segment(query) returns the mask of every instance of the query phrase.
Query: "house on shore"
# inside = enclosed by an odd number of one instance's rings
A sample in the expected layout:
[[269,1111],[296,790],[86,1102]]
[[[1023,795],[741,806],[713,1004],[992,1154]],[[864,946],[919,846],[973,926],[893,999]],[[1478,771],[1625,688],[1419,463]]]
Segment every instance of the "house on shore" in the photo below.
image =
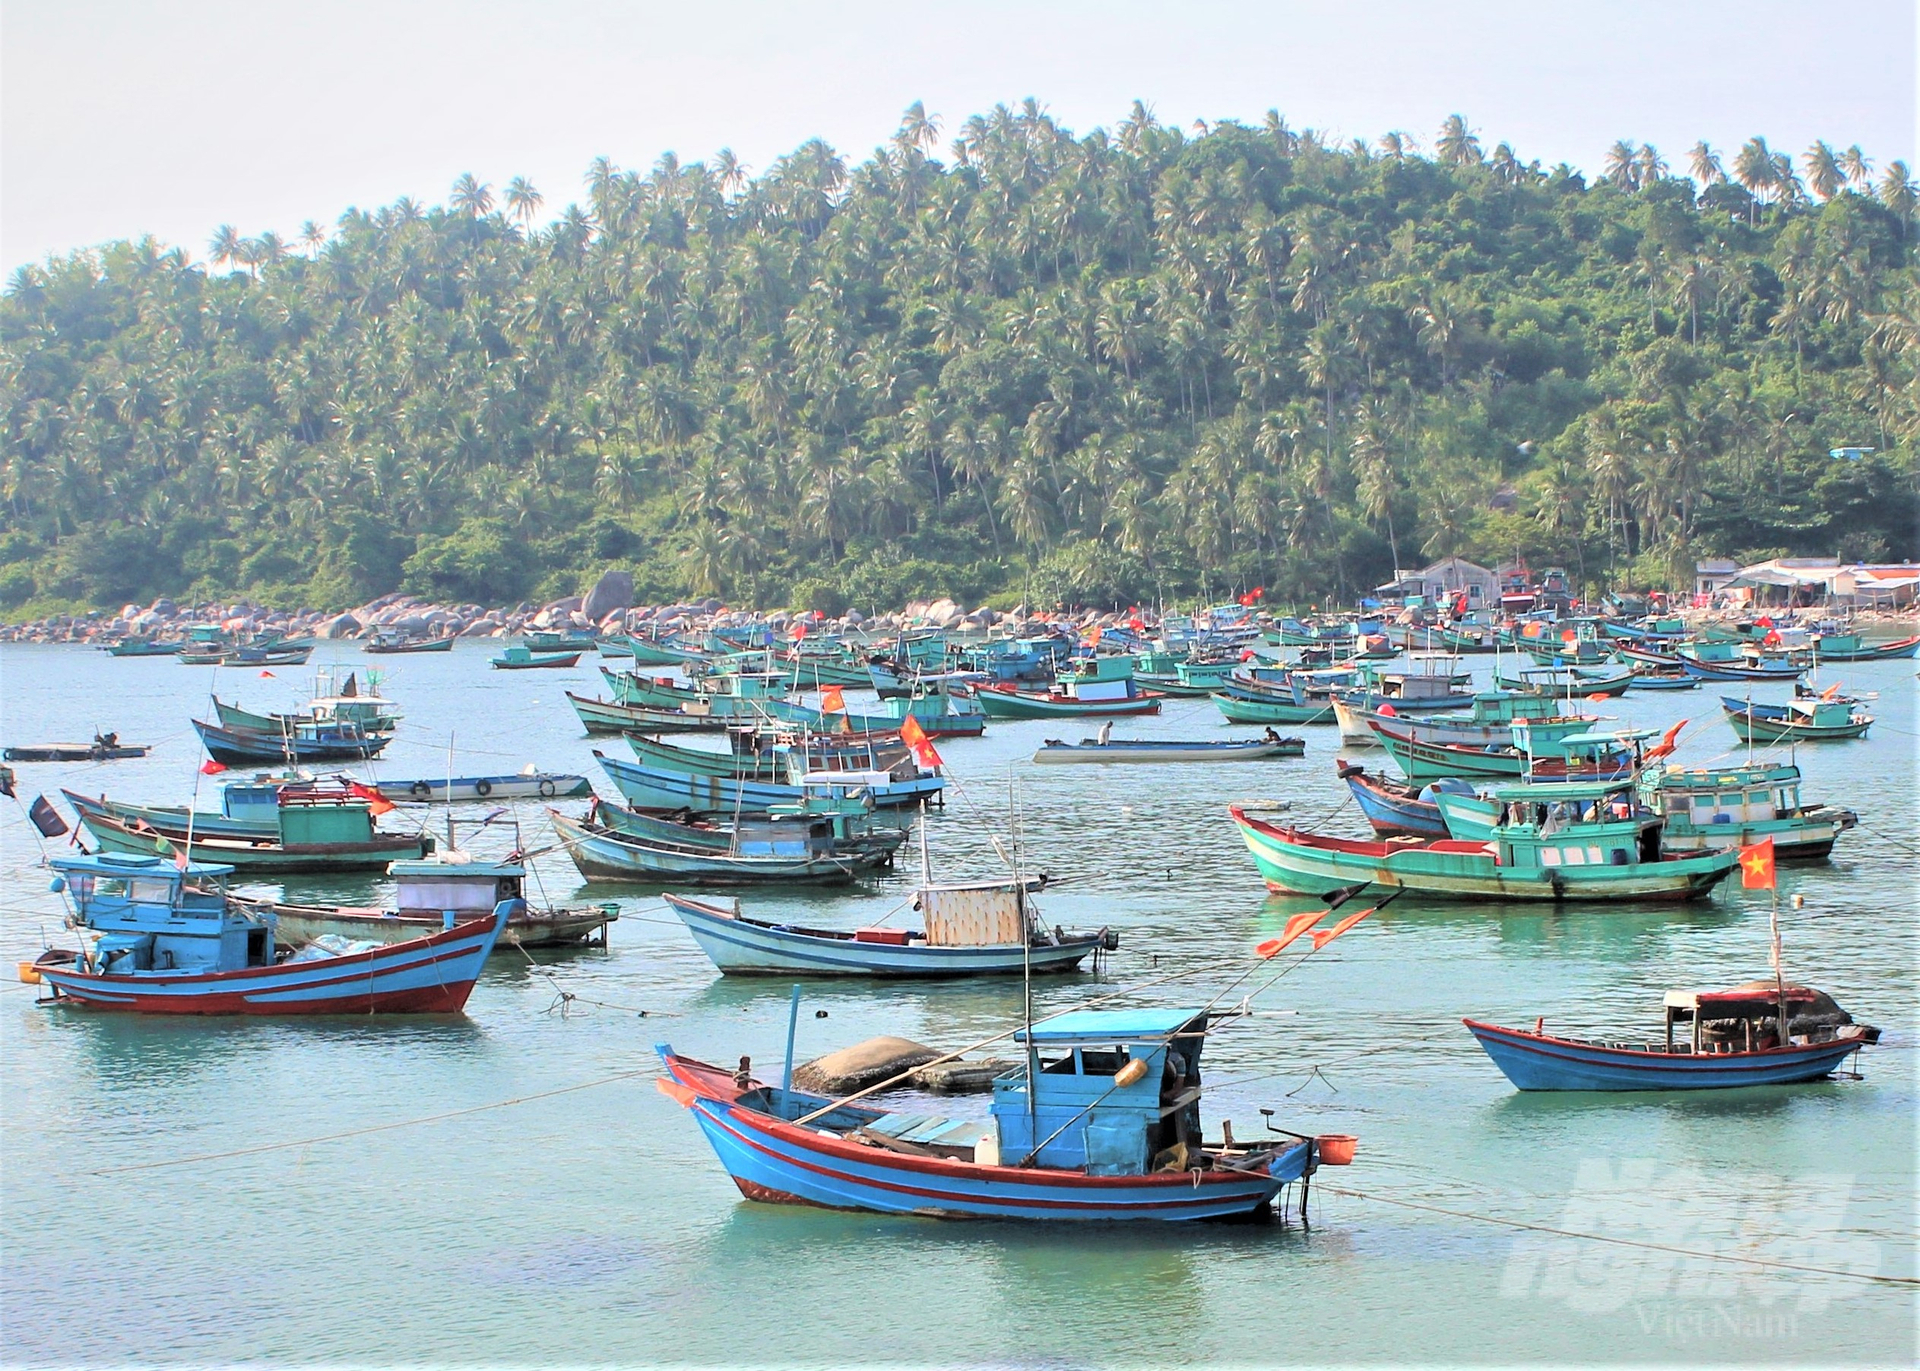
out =
[[1384,602],[1405,604],[1419,599],[1428,605],[1446,603],[1464,595],[1467,610],[1490,608],[1498,602],[1498,581],[1493,571],[1454,555],[1419,570],[1397,570],[1395,580],[1377,588],[1375,595]]

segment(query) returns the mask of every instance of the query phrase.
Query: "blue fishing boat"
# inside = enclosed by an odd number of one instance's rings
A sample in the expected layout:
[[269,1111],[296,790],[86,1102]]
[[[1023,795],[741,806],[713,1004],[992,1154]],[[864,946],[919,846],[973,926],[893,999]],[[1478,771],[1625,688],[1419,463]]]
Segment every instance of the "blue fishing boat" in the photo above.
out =
[[1089,957],[1118,946],[1118,937],[1109,929],[1073,934],[1048,929],[1037,917],[1029,896],[1044,880],[1028,881],[1025,891],[1010,881],[919,888],[912,901],[926,923],[922,930],[875,927],[840,930],[748,919],[738,909],[669,893],[663,897],[721,973],[735,975],[852,976],[886,978],[947,978],[1062,973],[1077,970]]
[[[1804,987],[1757,982],[1720,992],[1668,992],[1664,1001],[1665,1038],[1650,1044],[1569,1038],[1544,1033],[1542,1020],[1529,1032],[1464,1018],[1465,1026],[1510,1081],[1521,1090],[1603,1091],[1678,1090],[1784,1084],[1818,1080],[1832,1074],[1846,1058],[1880,1039],[1879,1029],[1854,1023],[1828,997]],[[1780,1042],[1781,997],[1786,999],[1787,1042]],[[1690,1041],[1676,1041],[1675,1024],[1691,1024]]]
[[55,1003],[146,1013],[274,1015],[460,1011],[505,924],[522,902],[501,901],[487,918],[459,924],[449,915],[439,933],[378,946],[323,940],[283,958],[277,950],[274,916],[229,899],[226,885],[235,868],[221,864],[175,864],[155,856],[99,855],[54,857],[56,888],[72,899],[72,925],[83,934],[80,949],[52,949],[19,967],[22,981],[46,987]]
[[1362,814],[1379,837],[1409,836],[1438,840],[1453,837],[1434,797],[1444,789],[1456,789],[1472,794],[1472,786],[1455,778],[1440,778],[1424,785],[1394,781],[1368,772],[1364,766],[1340,761],[1335,764]]
[[862,872],[890,864],[888,853],[837,851],[826,824],[792,824],[789,832],[759,836],[737,827],[727,848],[685,846],[646,838],[593,822],[592,817],[577,820],[550,809],[549,814],[555,833],[585,880],[631,883],[701,885],[794,884],[845,884]]
[[678,771],[632,763],[594,751],[594,757],[633,807],[654,810],[686,810],[700,814],[764,813],[777,806],[802,803],[810,786],[866,791],[879,808],[909,807],[938,799],[945,787],[944,777],[908,766],[896,771],[839,769],[789,775],[789,783],[781,784]]
[[233,729],[195,719],[192,723],[212,759],[229,766],[296,764],[325,761],[364,760],[377,756],[391,741],[391,735],[369,735],[353,723],[287,722],[283,731],[271,732]]
[[573,667],[577,664],[584,650],[553,652],[544,652],[532,650],[522,644],[508,646],[501,655],[489,659],[495,669],[521,670],[526,669],[564,669]]
[[1235,1139],[1224,1124],[1216,1141],[1202,1138],[1199,1062],[1208,1029],[1208,1011],[1192,1009],[1086,1010],[1056,1015],[1014,1035],[1027,1047],[1028,1063],[995,1079],[990,1120],[984,1123],[888,1113],[764,1084],[745,1065],[737,1072],[683,1057],[664,1043],[657,1048],[667,1075],[659,1088],[689,1110],[742,1194],[753,1200],[893,1214],[1056,1221],[1190,1220],[1266,1213],[1285,1185],[1310,1178],[1319,1165],[1350,1161],[1353,1139],[1284,1134],[1272,1139]]
[[592,699],[564,691],[587,732],[595,736],[628,732],[656,733],[677,732],[725,732],[733,721],[729,717],[704,713],[694,714],[678,708],[664,708]]

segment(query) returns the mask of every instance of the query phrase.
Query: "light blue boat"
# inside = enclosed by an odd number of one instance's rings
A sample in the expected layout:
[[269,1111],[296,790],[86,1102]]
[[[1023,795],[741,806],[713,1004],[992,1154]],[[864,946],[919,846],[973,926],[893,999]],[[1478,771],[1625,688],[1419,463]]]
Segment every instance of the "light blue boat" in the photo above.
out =
[[877,808],[897,808],[938,801],[946,785],[942,775],[924,773],[902,778],[885,771],[850,770],[807,773],[793,783],[781,784],[669,770],[629,762],[597,752],[593,754],[630,805],[639,809],[672,810],[684,809],[703,814],[764,813],[781,806],[800,804],[810,792],[867,793]]

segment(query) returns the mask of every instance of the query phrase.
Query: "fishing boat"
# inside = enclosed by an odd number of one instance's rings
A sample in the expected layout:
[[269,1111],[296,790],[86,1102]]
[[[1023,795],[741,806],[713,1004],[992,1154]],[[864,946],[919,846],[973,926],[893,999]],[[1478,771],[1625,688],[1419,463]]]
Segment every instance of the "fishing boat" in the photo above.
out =
[[631,883],[713,885],[776,884],[844,884],[855,880],[860,873],[889,864],[883,856],[835,851],[830,839],[822,841],[818,825],[791,825],[789,833],[756,838],[736,830],[733,843],[726,849],[699,848],[655,841],[551,810],[548,814],[555,833],[585,880]]
[[1483,900],[1574,901],[1688,900],[1704,896],[1739,864],[1737,852],[1717,852],[1666,858],[1659,853],[1657,827],[1650,832],[1635,816],[1585,818],[1582,811],[1616,792],[1613,784],[1565,781],[1499,786],[1492,795],[1505,811],[1490,840],[1438,839],[1355,840],[1314,833],[1261,819],[1240,804],[1229,809],[1270,891],[1311,894],[1355,880],[1399,887],[1436,897]]
[[519,860],[488,861],[455,849],[416,860],[395,861],[387,870],[396,885],[392,906],[374,909],[301,903],[240,901],[273,917],[280,945],[294,947],[326,937],[385,944],[425,936],[444,928],[449,911],[457,924],[486,918],[504,902],[513,908],[495,945],[495,951],[580,945],[596,939],[605,947],[609,923],[619,918],[617,905],[600,904],[576,908],[532,908],[524,899],[525,865]]
[[1650,765],[1639,777],[1639,794],[1644,803],[1664,818],[1662,845],[1664,851],[1736,850],[1771,839],[1775,856],[1781,860],[1816,860],[1829,856],[1839,834],[1857,825],[1855,812],[1832,805],[1802,803],[1800,767],[1791,763],[1762,762],[1707,768]]
[[1334,707],[1332,701],[1303,705],[1287,703],[1277,699],[1255,699],[1217,692],[1209,697],[1229,723],[1240,724],[1297,726],[1327,723],[1334,719]]
[[398,802],[444,803],[532,798],[552,799],[584,797],[593,794],[591,781],[583,775],[540,771],[530,764],[520,772],[485,776],[425,777],[406,780],[384,780],[373,782],[372,787],[386,800]]
[[52,743],[8,746],[0,755],[0,759],[11,762],[92,762],[135,759],[147,756],[151,750],[150,745],[122,744],[114,732],[97,733],[90,743]]
[[1499,690],[1565,698],[1601,696],[1619,697],[1634,685],[1635,676],[1632,668],[1613,671],[1594,670],[1575,666],[1523,668],[1517,676],[1510,676],[1495,668],[1492,679],[1493,686]]
[[[1668,991],[1664,998],[1665,1040],[1651,1043],[1573,1038],[1546,1034],[1541,1019],[1530,1032],[1464,1018],[1466,1028],[1508,1079],[1521,1090],[1611,1091],[1696,1089],[1785,1084],[1824,1079],[1864,1046],[1879,1042],[1880,1029],[1855,1023],[1828,996],[1808,988],[1762,981],[1719,992]],[[1692,1026],[1688,1041],[1676,1041],[1676,1024]],[[1784,1044],[1779,1033],[1784,998],[1788,1030]]]
[[1875,720],[1873,716],[1847,700],[1799,697],[1777,707],[1722,696],[1722,705],[1730,723],[1741,738],[1751,743],[1766,744],[1845,740],[1864,736]]
[[667,1044],[657,1046],[667,1076],[659,1088],[689,1110],[742,1194],[752,1200],[911,1215],[1057,1221],[1186,1220],[1266,1213],[1287,1183],[1306,1180],[1322,1165],[1350,1161],[1353,1140],[1285,1134],[1276,1139],[1235,1140],[1225,1124],[1217,1141],[1201,1136],[1199,1061],[1210,1023],[1206,1009],[1082,1010],[1047,1018],[1013,1035],[1025,1046],[1028,1064],[996,1078],[988,1123],[889,1113],[793,1091],[788,1079],[779,1087],[678,1054]]
[[1642,664],[1635,667],[1630,688],[1635,691],[1697,690],[1700,679],[1679,668],[1665,668]]
[[1162,696],[1143,690],[1134,679],[1132,658],[1119,656],[1077,658],[1069,662],[1049,692],[1022,691],[1009,683],[977,686],[975,697],[988,718],[1117,717],[1160,713]]
[[368,672],[370,691],[361,691],[355,673],[350,672],[337,686],[325,672],[316,679],[315,692],[302,713],[256,713],[211,697],[220,727],[236,731],[281,734],[307,725],[348,724],[368,735],[392,734],[398,727],[402,718],[394,702],[377,694],[378,674]]
[[1424,784],[1397,781],[1371,773],[1363,766],[1338,760],[1337,768],[1362,814],[1378,837],[1409,836],[1430,839],[1445,839],[1452,836],[1435,798],[1443,788],[1456,788],[1472,794],[1472,787],[1464,781],[1447,777]]
[[733,721],[727,717],[703,713],[695,714],[676,708],[660,708],[587,698],[570,692],[564,692],[589,735],[604,735],[631,732],[654,733],[677,732],[724,732]]
[[1455,713],[1402,715],[1390,707],[1373,710],[1348,705],[1345,712],[1371,732],[1375,723],[1383,724],[1400,734],[1420,742],[1483,748],[1511,745],[1513,724],[1520,721],[1538,721],[1565,718],[1576,719],[1584,726],[1596,721],[1590,716],[1563,714],[1564,703],[1551,697],[1511,692],[1494,691],[1475,694],[1467,710]]
[[1190,763],[1258,761],[1305,755],[1305,740],[1275,736],[1245,741],[1182,741],[1151,739],[1084,739],[1072,744],[1058,740],[1047,740],[1031,759],[1038,764]]
[[734,816],[704,816],[688,811],[646,811],[630,809],[596,797],[583,821],[653,844],[707,851],[732,851],[744,844],[789,843],[802,835],[831,855],[854,858],[859,869],[888,864],[905,841],[906,829],[881,818],[866,793],[840,788],[811,787],[800,802],[772,807],[764,813],[742,812]]
[[891,699],[883,702],[889,713],[881,715],[861,715],[838,710],[830,712],[786,700],[768,699],[759,702],[758,715],[767,720],[801,727],[819,733],[896,734],[907,716],[913,717],[929,737],[976,737],[984,734],[987,714],[954,696],[950,703],[939,697],[923,697],[911,700]]
[[704,678],[695,686],[685,686],[668,679],[648,677],[637,672],[617,672],[602,666],[601,671],[618,703],[642,705],[658,709],[677,709],[690,714],[704,714],[728,720],[746,720],[768,717],[767,704],[785,699],[792,689],[789,679],[775,672],[736,672]]
[[536,654],[575,653],[583,654],[596,648],[597,640],[593,633],[581,631],[528,630],[521,635],[522,643],[528,650]]
[[383,655],[450,652],[457,638],[452,635],[430,638],[419,637],[396,630],[386,629],[376,632],[374,636],[360,645],[361,651],[370,655]]
[[103,797],[92,799],[64,791],[84,828],[104,852],[144,856],[185,851],[191,860],[223,864],[251,876],[273,874],[327,874],[364,870],[384,870],[391,861],[425,857],[435,846],[427,834],[394,834],[375,830],[367,800],[340,791],[275,787],[272,828],[231,820],[201,825],[198,814],[180,823],[184,811],[141,810],[137,816]]
[[692,665],[705,665],[709,655],[694,648],[657,639],[634,635],[603,641],[602,651],[604,655],[607,642],[618,642],[626,649],[622,655],[630,656],[638,666],[685,667]]
[[233,902],[226,893],[232,865],[192,862],[182,867],[158,857],[105,854],[52,857],[57,887],[73,901],[72,925],[84,933],[80,950],[50,950],[20,968],[21,980],[45,987],[54,1002],[93,1008],[153,1013],[277,1015],[461,1011],[499,935],[516,910],[516,901],[501,902],[487,917],[462,924],[444,915],[440,931],[377,947],[326,939],[282,957],[273,916]]
[[1088,957],[1118,947],[1118,936],[1110,929],[1073,934],[1049,929],[1035,911],[1030,895],[1045,887],[1044,877],[1027,880],[920,886],[911,899],[925,922],[922,930],[869,927],[847,930],[816,928],[746,918],[739,909],[668,893],[663,897],[721,972],[733,975],[786,975],[936,978],[1062,973],[1077,970]]
[[1821,662],[1846,662],[1911,659],[1920,653],[1920,635],[1876,644],[1867,642],[1858,634],[1820,633],[1814,637],[1813,650]]
[[128,636],[113,643],[105,649],[109,655],[116,657],[145,657],[176,656],[182,651],[184,644],[177,642],[163,642],[148,638]]
[[1697,642],[1677,648],[1680,667],[1689,674],[1703,680],[1725,682],[1756,681],[1793,681],[1805,672],[1809,663],[1775,656],[1767,657],[1753,644]]
[[507,647],[501,654],[490,659],[491,666],[497,669],[519,670],[528,669],[565,669],[573,667],[577,664],[585,649],[549,653],[535,651],[523,645],[515,644]]
[[224,666],[248,666],[265,667],[305,665],[315,648],[309,644],[301,646],[284,645],[266,648],[238,647],[221,654],[217,664]]
[[1590,732],[1587,720],[1567,719],[1522,721],[1511,726],[1509,745],[1480,747],[1422,742],[1381,721],[1372,725],[1382,747],[1410,781],[1427,781],[1449,778],[1474,780],[1517,779],[1525,776],[1606,778],[1632,772],[1635,762],[1627,741],[1617,734]]
[[369,735],[353,723],[318,723],[288,719],[282,731],[273,732],[233,729],[199,720],[191,721],[210,757],[227,766],[240,766],[308,763],[326,761],[365,760],[376,756],[391,742],[391,735]]
[[879,808],[914,806],[925,800],[936,800],[944,789],[946,780],[936,772],[926,772],[909,763],[890,769],[837,769],[795,773],[790,769],[788,783],[770,783],[644,766],[594,751],[594,756],[632,807],[655,810],[685,810],[705,814],[764,813],[777,806],[801,803],[809,786],[865,791]]

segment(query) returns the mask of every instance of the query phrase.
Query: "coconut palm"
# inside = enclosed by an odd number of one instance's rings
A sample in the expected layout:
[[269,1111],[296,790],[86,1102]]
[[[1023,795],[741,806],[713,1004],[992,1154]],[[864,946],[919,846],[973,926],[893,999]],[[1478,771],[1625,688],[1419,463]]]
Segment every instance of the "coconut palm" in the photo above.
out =
[[1481,145],[1475,132],[1469,128],[1463,116],[1455,112],[1444,121],[1435,147],[1442,163],[1458,167],[1477,165],[1482,161]]
[[1690,175],[1699,185],[1702,190],[1727,180],[1720,156],[1704,139],[1695,144],[1688,154]]
[[1633,143],[1626,140],[1617,140],[1608,150],[1603,168],[1603,178],[1618,188],[1627,191],[1637,189],[1640,183],[1638,153]]
[[230,224],[223,224],[218,228],[209,245],[209,259],[215,266],[238,266],[242,260],[242,240],[236,228]]
[[470,173],[463,173],[455,182],[451,190],[449,202],[453,209],[471,219],[477,219],[489,213],[494,205],[490,186],[480,182]]
[[1853,144],[1841,155],[1838,164],[1851,188],[1863,194],[1871,191],[1871,179],[1872,165],[1858,144]]
[[543,203],[543,198],[530,181],[520,176],[515,176],[509,182],[504,193],[504,200],[509,215],[518,222],[523,233],[529,229],[532,221]]
[[1823,201],[1830,199],[1845,187],[1847,179],[1831,146],[1823,140],[1816,140],[1803,155],[1803,166],[1806,172],[1806,184],[1816,199]]

